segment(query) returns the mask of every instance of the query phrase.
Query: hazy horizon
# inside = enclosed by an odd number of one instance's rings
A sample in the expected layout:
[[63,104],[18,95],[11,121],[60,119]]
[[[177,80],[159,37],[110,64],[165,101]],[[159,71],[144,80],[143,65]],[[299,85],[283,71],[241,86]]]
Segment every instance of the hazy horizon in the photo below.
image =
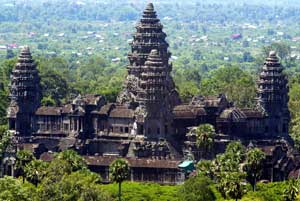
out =
[[117,3],[115,4],[125,3],[132,4],[132,3],[140,5],[142,4],[146,4],[150,2],[154,3],[155,4],[165,3],[170,4],[197,4],[201,3],[206,4],[231,4],[240,5],[244,4],[257,5],[278,6],[290,7],[291,6],[296,7],[294,6],[298,7],[297,3],[300,3],[300,0],[272,0],[266,1],[256,0],[252,0],[251,2],[247,0],[237,0],[239,1],[233,0],[191,0],[187,1],[177,0],[151,0],[153,1],[145,0],[142,1],[138,0],[120,0],[116,2],[112,2],[112,0],[0,0],[0,3],[3,4],[25,3],[35,4],[44,3],[56,3],[60,2],[81,3],[95,4],[104,3]]

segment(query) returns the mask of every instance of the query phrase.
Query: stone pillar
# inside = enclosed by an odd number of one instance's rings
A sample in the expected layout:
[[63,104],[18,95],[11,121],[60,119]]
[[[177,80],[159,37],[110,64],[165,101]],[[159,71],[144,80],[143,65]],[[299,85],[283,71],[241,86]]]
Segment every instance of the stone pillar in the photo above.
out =
[[74,131],[77,131],[78,128],[77,121],[76,117],[74,117]]
[[131,167],[131,172],[130,177],[131,175],[131,180],[133,183],[134,179],[134,171]]
[[109,167],[106,167],[105,170],[105,177],[107,180],[108,182],[110,180],[109,175]]
[[83,121],[84,123],[84,118],[81,118],[81,129],[83,132],[84,128],[83,129],[84,126]]
[[77,131],[80,131],[80,117],[77,117]]

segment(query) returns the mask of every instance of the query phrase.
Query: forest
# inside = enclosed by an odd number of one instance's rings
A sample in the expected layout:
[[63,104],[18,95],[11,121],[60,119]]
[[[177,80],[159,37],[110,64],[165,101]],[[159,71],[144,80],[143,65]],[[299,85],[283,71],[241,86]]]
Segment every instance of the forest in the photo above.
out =
[[[295,1],[263,3],[242,1],[237,3],[231,0],[223,1],[193,1],[186,3],[179,1],[155,1],[155,8],[164,27],[172,55],[170,61],[173,65],[172,75],[182,100],[187,102],[195,95],[213,95],[224,94],[239,107],[255,108],[256,84],[258,74],[270,50],[276,50],[289,81],[289,107],[291,114],[290,134],[295,142],[295,146],[299,148],[300,140],[300,95],[300,8]],[[52,106],[65,104],[79,94],[101,94],[110,102],[114,102],[126,76],[127,55],[130,51],[130,44],[137,22],[146,3],[138,1],[30,1],[9,1],[1,0],[0,9],[0,126],[1,139],[0,154],[5,144],[6,110],[9,103],[9,89],[10,75],[17,61],[17,57],[22,47],[28,44],[38,65],[43,94],[42,105]],[[237,157],[231,149],[213,161],[206,161],[196,167],[198,176],[187,181],[184,185],[174,186],[161,186],[157,184],[123,183],[123,200],[219,200],[230,199],[255,200],[295,200],[299,194],[292,190],[299,189],[297,181],[290,181],[274,183],[258,183],[254,192],[251,185],[240,182],[247,177],[247,169],[241,174],[230,175],[236,183],[230,184],[221,176],[228,172],[238,172],[237,167],[242,163],[246,163],[248,154],[240,145],[232,145],[241,152]],[[117,200],[117,184],[102,185],[100,177],[88,171],[85,162],[78,156],[70,157],[73,153],[62,154],[49,164],[36,159],[28,153],[20,153],[19,170],[24,173],[21,179],[6,177],[0,179],[0,200]],[[228,191],[220,192],[215,180],[221,185],[225,185]],[[230,166],[224,165],[225,159],[232,162]],[[29,175],[35,167],[37,175]],[[73,167],[75,158],[79,167]],[[293,192],[294,198],[286,198]],[[66,167],[60,168],[63,163]]]
[[[297,180],[267,183],[262,182],[252,183],[254,182],[244,183],[245,178],[249,179],[254,171],[259,174],[260,169],[259,165],[264,156],[261,151],[255,149],[248,151],[238,142],[232,142],[228,146],[224,154],[217,155],[216,159],[212,161],[203,161],[197,164],[197,174],[185,181],[184,184],[174,186],[162,185],[151,183],[143,183],[127,182],[125,178],[120,182],[122,186],[122,193],[119,194],[118,183],[102,184],[99,175],[88,170],[85,160],[74,151],[68,150],[55,155],[51,162],[46,162],[36,159],[29,151],[21,151],[17,152],[16,169],[20,177],[16,179],[6,176],[0,179],[0,200],[19,201],[35,201],[52,200],[69,201],[73,200],[86,201],[109,201],[118,200],[120,194],[122,200],[127,201],[211,201],[239,200],[246,201],[252,200],[257,201],[290,201],[299,200],[300,196],[298,189],[300,184]],[[112,174],[116,173],[119,176],[128,174],[121,168],[115,171],[111,170]],[[246,165],[244,171],[239,171],[239,166],[244,161]],[[252,155],[258,156],[254,161]],[[112,168],[113,164],[111,164],[110,169]]]

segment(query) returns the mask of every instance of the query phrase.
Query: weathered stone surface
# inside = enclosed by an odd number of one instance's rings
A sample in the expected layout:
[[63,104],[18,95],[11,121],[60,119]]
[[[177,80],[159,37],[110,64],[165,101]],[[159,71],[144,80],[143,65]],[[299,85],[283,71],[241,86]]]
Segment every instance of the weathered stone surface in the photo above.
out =
[[[134,34],[133,41],[131,44],[131,53],[128,54],[128,58],[130,63],[127,68],[128,70],[128,75],[126,80],[124,84],[124,88],[118,97],[117,102],[122,103],[127,103],[132,101],[136,101],[137,93],[140,89],[139,84],[144,66],[152,50],[156,50],[161,59],[162,65],[165,69],[166,72],[170,72],[172,70],[172,66],[169,61],[171,54],[168,50],[169,44],[165,41],[166,35],[163,31],[163,26],[157,16],[152,3],[149,3],[143,13],[142,18],[136,27],[136,33]],[[169,103],[172,107],[180,103],[179,95],[175,89],[175,85],[172,78],[168,73],[166,76],[166,86],[168,90],[169,95],[171,99]]]
[[9,128],[13,130],[14,129],[18,135],[30,135],[30,133],[34,131],[31,125],[31,119],[37,109],[40,105],[41,95],[40,83],[40,79],[36,68],[36,64],[32,58],[29,47],[25,46],[22,50],[17,63],[15,67],[12,72],[11,78],[10,89],[10,96],[11,102],[8,110]]
[[280,63],[275,51],[271,51],[268,58],[266,60],[260,74],[259,79],[257,82],[258,87],[257,94],[257,105],[260,110],[264,113],[266,117],[265,128],[265,134],[269,136],[288,136],[288,130],[290,118],[290,114],[288,108],[288,81],[285,74],[282,72],[283,68]]

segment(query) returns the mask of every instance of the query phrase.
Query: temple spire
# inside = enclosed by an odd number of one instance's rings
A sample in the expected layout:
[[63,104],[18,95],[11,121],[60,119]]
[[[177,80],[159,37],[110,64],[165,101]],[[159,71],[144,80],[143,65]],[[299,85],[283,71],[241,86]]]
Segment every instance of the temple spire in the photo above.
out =
[[156,13],[154,9],[154,5],[151,3],[149,3],[146,7],[143,13],[143,19],[148,19],[152,18],[153,19],[157,18],[157,17]]
[[[8,117],[10,121],[9,126],[16,129],[16,131],[23,135],[31,132],[31,117],[35,112],[40,105],[41,98],[40,79],[36,65],[31,55],[29,47],[25,46],[21,51],[16,65],[12,72],[11,78],[10,89],[10,94],[9,96],[11,101],[10,105],[8,109]],[[17,121],[21,124],[14,125]]]
[[[166,97],[168,93],[167,92],[167,82],[166,78],[168,74],[168,72],[165,67],[162,59],[159,54],[157,50],[153,49],[155,50],[152,50],[148,58],[148,59],[142,69],[141,77],[140,82],[140,89],[138,92],[138,101],[141,101],[144,105],[149,106],[153,104],[154,104],[154,107],[159,108],[158,106],[166,106],[167,103],[163,103],[167,100]],[[148,112],[149,111],[154,110],[149,108]]]
[[[152,3],[149,3],[146,7],[139,22],[136,27],[136,32],[133,37],[133,41],[131,44],[131,52],[127,55],[130,63],[127,68],[128,70],[128,75],[126,80],[124,84],[124,88],[120,94],[119,94],[117,102],[121,103],[136,102],[137,100],[138,84],[141,77],[145,63],[147,60],[151,51],[156,50],[160,57],[164,67],[166,71],[171,72],[172,66],[169,61],[171,54],[168,50],[169,45],[166,41],[166,35],[163,31],[163,26],[157,16]],[[168,72],[167,79],[167,86],[169,93],[173,96],[172,101],[172,106],[180,103],[179,96],[175,89],[175,85],[172,78]]]
[[154,10],[154,6],[153,3],[148,3],[145,10],[151,12],[155,11]]
[[279,61],[275,51],[270,51],[269,55],[266,59],[262,68],[257,85],[258,85],[257,94],[257,103],[259,110],[260,108],[267,117],[266,122],[267,120],[265,131],[268,135],[280,135],[280,136],[288,134],[288,124],[290,117],[288,106],[288,80],[283,72],[283,68]]
[[172,120],[172,110],[170,106],[170,100],[171,96],[168,90],[168,80],[169,72],[166,67],[162,57],[157,49],[153,49],[150,53],[147,60],[141,70],[141,73],[139,85],[139,89],[137,92],[137,102],[140,104],[136,112],[138,116],[142,116],[143,120],[138,123],[145,128],[144,134],[149,138],[157,138],[164,137],[170,132]]

